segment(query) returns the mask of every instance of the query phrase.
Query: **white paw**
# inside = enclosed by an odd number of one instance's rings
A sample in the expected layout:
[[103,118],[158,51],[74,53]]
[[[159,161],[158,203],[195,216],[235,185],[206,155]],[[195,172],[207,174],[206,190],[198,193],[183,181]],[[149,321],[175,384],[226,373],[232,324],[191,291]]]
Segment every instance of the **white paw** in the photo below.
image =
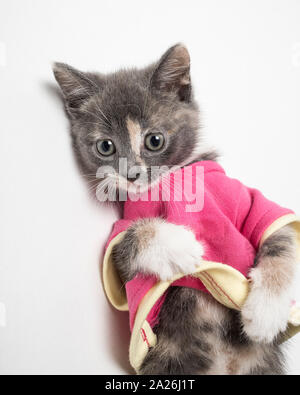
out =
[[274,295],[260,283],[256,284],[254,280],[250,293],[242,310],[242,318],[244,333],[253,341],[260,343],[272,343],[280,333],[285,331],[287,327],[290,309],[290,296],[287,292],[279,295]]
[[151,273],[155,275],[164,281],[171,280],[176,274],[185,274],[187,275],[193,273],[201,263],[204,252],[202,244],[197,241],[193,232],[184,227],[165,222],[160,222],[155,225],[155,235],[147,248],[138,255],[136,263],[142,272]]

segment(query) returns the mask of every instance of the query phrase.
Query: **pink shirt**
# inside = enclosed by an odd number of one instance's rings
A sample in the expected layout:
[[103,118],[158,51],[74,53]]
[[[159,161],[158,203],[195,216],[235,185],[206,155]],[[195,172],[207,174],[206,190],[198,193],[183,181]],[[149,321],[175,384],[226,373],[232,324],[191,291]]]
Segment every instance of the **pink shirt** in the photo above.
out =
[[[124,205],[124,217],[116,223],[108,243],[121,232],[126,230],[133,222],[141,218],[163,217],[168,222],[187,226],[193,231],[198,241],[202,243],[205,251],[204,260],[226,264],[236,269],[247,277],[250,269],[253,265],[260,241],[266,229],[277,219],[293,212],[278,205],[265,198],[258,190],[245,187],[239,180],[228,178],[220,165],[211,161],[201,161],[186,168],[177,170],[170,178],[171,192],[169,201],[162,201],[162,193],[165,189],[161,183],[157,188],[160,194],[160,201],[151,201],[150,197],[151,191],[147,193],[150,201],[137,201],[127,200]],[[138,307],[143,297],[158,281],[155,277],[138,275],[136,278],[126,284],[126,289],[130,315],[130,324],[132,329]],[[203,206],[198,212],[187,212],[187,207],[191,207],[191,193],[178,202],[178,179],[187,184],[188,188],[202,194]],[[186,277],[173,283],[172,286],[185,286],[207,291],[200,280],[190,277]],[[163,296],[152,310],[147,319],[152,327],[157,323],[157,318],[164,299]]]

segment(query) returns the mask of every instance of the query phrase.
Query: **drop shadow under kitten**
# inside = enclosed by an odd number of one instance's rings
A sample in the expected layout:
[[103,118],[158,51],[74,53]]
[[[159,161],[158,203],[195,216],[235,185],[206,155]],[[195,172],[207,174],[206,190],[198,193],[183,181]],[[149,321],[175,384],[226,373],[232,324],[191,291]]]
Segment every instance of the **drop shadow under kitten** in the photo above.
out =
[[[146,188],[157,181],[149,171],[152,166],[185,166],[200,160],[217,160],[217,153],[206,149],[201,137],[199,109],[194,99],[190,73],[190,57],[186,48],[180,43],[167,51],[160,60],[143,69],[125,69],[108,75],[81,72],[65,64],[57,63],[54,67],[54,74],[61,88],[67,112],[71,125],[71,132],[75,153],[83,173],[100,190],[116,184],[116,175],[112,174],[101,181],[95,177],[100,166],[110,166],[118,174],[120,158],[127,158],[128,168],[139,167],[140,173],[131,178],[118,177],[117,184],[119,188],[140,186]],[[287,226],[268,238],[260,248],[250,274],[251,288],[248,299],[241,312],[232,311],[216,302],[211,296],[189,288],[173,287],[169,290],[155,329],[159,343],[148,354],[139,373],[144,374],[285,374],[285,359],[280,344],[281,333],[286,329],[290,302],[290,295],[295,274],[296,242],[293,229]],[[166,234],[171,241],[192,240],[185,233],[190,231],[183,228],[174,232],[174,225],[155,219],[138,221],[132,226],[123,242],[114,248],[114,262],[126,282],[136,274],[133,267],[133,246],[135,246],[134,259],[142,262],[145,271],[151,270],[149,263],[142,261],[142,256],[151,243],[139,240],[146,234],[158,244],[164,242]],[[178,262],[173,267],[184,270],[182,263]],[[160,271],[154,274],[160,278]],[[171,265],[167,260],[164,265]]]

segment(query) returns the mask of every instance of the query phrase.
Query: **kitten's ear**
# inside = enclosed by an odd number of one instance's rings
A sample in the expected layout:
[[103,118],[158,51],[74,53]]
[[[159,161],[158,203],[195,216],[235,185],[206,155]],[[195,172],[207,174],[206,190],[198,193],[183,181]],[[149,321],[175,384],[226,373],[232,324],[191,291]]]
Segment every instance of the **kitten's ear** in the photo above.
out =
[[189,101],[191,97],[190,61],[190,56],[186,47],[181,44],[177,44],[166,52],[160,60],[156,68],[152,77],[152,86],[161,91],[174,91],[178,93],[180,100],[185,101]]
[[87,99],[96,94],[99,93],[100,89],[96,82],[91,75],[77,70],[66,64],[60,63],[55,63],[53,67],[53,71],[56,79],[62,91],[64,97],[67,110],[70,115],[75,115],[79,110],[81,106]]

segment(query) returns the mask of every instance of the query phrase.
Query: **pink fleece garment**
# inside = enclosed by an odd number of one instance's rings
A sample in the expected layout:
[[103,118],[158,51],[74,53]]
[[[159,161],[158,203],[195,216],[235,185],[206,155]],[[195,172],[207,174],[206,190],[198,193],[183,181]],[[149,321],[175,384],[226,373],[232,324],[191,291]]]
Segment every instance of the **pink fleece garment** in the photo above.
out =
[[[228,178],[220,165],[211,161],[203,161],[195,163],[188,167],[188,173],[182,169],[177,170],[171,177],[170,183],[172,193],[169,201],[141,201],[133,201],[129,199],[125,202],[123,218],[116,223],[108,243],[121,232],[126,230],[135,221],[142,218],[162,217],[169,222],[186,226],[193,231],[198,241],[203,244],[205,253],[203,260],[222,263],[233,267],[247,277],[250,269],[253,265],[255,256],[262,236],[266,229],[277,219],[293,212],[288,209],[283,208],[267,199],[258,190],[245,187],[239,180]],[[158,281],[155,277],[138,275],[136,278],[126,284],[126,289],[130,315],[130,327],[133,328],[136,312],[141,301],[146,294]],[[180,201],[176,201],[174,192],[179,188],[173,186],[180,177],[195,190],[197,186],[202,185],[199,178],[199,170],[204,171],[204,184],[200,192],[204,197],[204,204],[201,211],[191,213],[186,211],[186,207],[192,203],[184,198]],[[186,277],[173,283],[172,286],[184,286],[198,289],[207,292],[200,280],[190,277]],[[151,326],[155,326],[165,295],[153,308],[147,319]],[[157,187],[161,195],[163,188],[162,183]]]

